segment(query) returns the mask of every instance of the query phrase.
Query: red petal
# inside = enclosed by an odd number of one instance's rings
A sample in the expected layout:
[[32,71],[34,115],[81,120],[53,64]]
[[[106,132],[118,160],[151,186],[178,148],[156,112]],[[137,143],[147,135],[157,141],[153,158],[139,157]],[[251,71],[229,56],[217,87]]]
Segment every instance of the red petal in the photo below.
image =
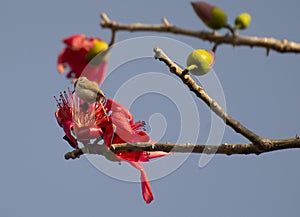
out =
[[140,163],[134,162],[129,162],[130,164],[140,171],[140,178],[141,182],[142,192],[143,197],[147,204],[148,204],[154,199],[152,191],[146,174],[144,170],[144,169]]
[[83,43],[86,38],[87,37],[83,34],[75,34],[71,36],[62,40],[62,42],[68,46],[73,48],[76,49],[76,48],[79,49],[82,47]]
[[83,127],[77,128],[77,133],[76,133],[78,141],[83,140],[88,140],[98,138],[102,136],[103,134],[102,129],[96,126],[86,126],[88,127]]
[[[143,151],[135,151],[133,152],[119,152],[115,153],[119,158],[127,161],[134,162],[145,162],[149,161],[149,158],[147,153]],[[113,144],[115,144],[114,142]]]
[[105,61],[100,64],[101,65],[96,66],[91,64],[87,64],[82,73],[81,76],[83,76],[87,77],[90,81],[94,81],[98,84],[100,85],[102,84],[106,74],[107,65],[107,61]]
[[111,146],[114,135],[114,129],[112,125],[107,125],[107,127],[105,127],[105,132],[103,136],[103,138],[105,145],[109,148]]
[[172,153],[168,153],[161,151],[157,151],[153,152],[148,152],[148,156],[150,160],[151,159],[161,157],[170,155]]
[[63,73],[65,71],[65,67],[64,63],[65,63],[64,57],[66,50],[67,49],[63,49],[59,54],[57,62],[57,68],[60,73]]
[[62,124],[62,126],[66,135],[67,139],[67,140],[72,147],[76,149],[78,148],[78,144],[76,139],[72,136],[71,131],[71,130],[73,127],[73,122],[71,121],[64,121]]

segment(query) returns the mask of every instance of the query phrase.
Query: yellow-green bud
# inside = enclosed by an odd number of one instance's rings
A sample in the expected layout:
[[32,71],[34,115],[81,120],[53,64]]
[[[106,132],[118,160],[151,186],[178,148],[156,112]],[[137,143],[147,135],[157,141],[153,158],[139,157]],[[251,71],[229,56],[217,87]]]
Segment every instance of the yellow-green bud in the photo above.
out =
[[251,15],[247,13],[242,13],[236,17],[235,22],[235,28],[238,29],[245,29],[250,25],[251,21]]
[[211,68],[214,64],[215,60],[215,56],[213,52],[211,51],[206,50],[202,49],[198,49],[193,51],[192,51],[190,55],[188,57],[186,62],[188,71],[189,71],[193,74],[198,76],[203,75],[210,71]]
[[[102,63],[103,61],[107,59],[108,53],[108,44],[104,41],[96,39],[94,41],[94,45],[88,52],[85,57],[87,62],[89,62],[94,65],[98,65]],[[92,58],[97,57],[94,59]]]

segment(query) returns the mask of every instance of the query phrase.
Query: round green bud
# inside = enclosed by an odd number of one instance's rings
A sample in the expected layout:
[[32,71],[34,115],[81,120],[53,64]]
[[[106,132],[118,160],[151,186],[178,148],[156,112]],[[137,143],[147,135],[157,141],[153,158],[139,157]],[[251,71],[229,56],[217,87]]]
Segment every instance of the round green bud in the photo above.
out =
[[235,28],[238,29],[245,29],[250,25],[251,21],[251,15],[247,13],[242,13],[236,17],[235,22]]
[[206,50],[202,49],[198,49],[193,51],[192,51],[190,55],[188,56],[186,64],[187,64],[187,69],[193,74],[198,76],[203,75],[210,71],[211,68],[214,64],[215,60],[215,56],[213,52],[211,51]]
[[[98,65],[102,62],[107,59],[108,51],[108,44],[104,41],[96,39],[94,41],[94,45],[88,52],[85,57],[87,62],[89,62],[94,65]],[[95,59],[93,58],[96,57]]]

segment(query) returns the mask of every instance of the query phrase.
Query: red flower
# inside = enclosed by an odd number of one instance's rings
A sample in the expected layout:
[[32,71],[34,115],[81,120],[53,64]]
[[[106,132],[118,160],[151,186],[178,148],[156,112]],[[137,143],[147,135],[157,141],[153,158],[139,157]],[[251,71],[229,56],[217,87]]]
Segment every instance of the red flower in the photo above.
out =
[[[139,121],[135,123],[131,113],[124,107],[111,99],[107,99],[103,97],[100,101],[92,103],[87,103],[80,100],[69,90],[69,95],[66,93],[60,95],[60,100],[56,99],[58,105],[58,109],[55,114],[59,125],[63,128],[66,134],[64,138],[65,138],[73,148],[78,148],[77,141],[87,144],[89,143],[91,139],[102,138],[108,149],[113,144],[122,143],[153,142],[143,128],[146,123]],[[146,203],[150,203],[153,199],[152,191],[146,174],[140,162],[147,162],[149,159],[169,155],[164,152],[156,152],[134,151],[132,152],[119,152],[114,154],[119,160],[123,160],[129,162],[133,166],[140,171],[140,177],[143,197]],[[71,132],[76,136],[76,140],[73,136]]]
[[100,84],[102,83],[105,77],[106,68],[107,64],[106,57],[108,55],[104,55],[100,58],[95,58],[99,62],[91,61],[96,55],[100,53],[107,54],[108,46],[106,42],[99,38],[88,38],[82,34],[76,34],[69,37],[62,40],[62,41],[66,46],[60,53],[58,57],[57,64],[58,71],[62,74],[65,70],[67,65],[69,66],[70,70],[65,77],[75,80],[82,75]]

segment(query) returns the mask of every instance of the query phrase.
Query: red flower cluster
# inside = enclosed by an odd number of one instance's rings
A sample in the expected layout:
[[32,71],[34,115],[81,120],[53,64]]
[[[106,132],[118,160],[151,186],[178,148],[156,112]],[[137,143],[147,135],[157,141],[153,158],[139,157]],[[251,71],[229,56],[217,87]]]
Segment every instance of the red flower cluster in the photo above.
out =
[[[106,68],[107,64],[106,60],[108,48],[108,46],[106,42],[99,38],[93,38],[95,37],[88,38],[82,34],[76,34],[69,37],[62,40],[62,41],[66,46],[60,53],[58,57],[57,64],[58,71],[62,74],[65,70],[67,65],[69,66],[70,70],[65,77],[75,80],[81,76],[85,76],[90,80],[92,80],[100,84],[102,83],[105,77]],[[100,53],[104,54],[96,61],[91,60]]]
[[[55,114],[58,124],[62,127],[65,133],[64,139],[74,148],[78,149],[78,141],[84,144],[88,144],[91,139],[102,138],[108,149],[113,144],[120,143],[153,142],[143,128],[145,123],[140,121],[135,122],[131,113],[124,107],[111,99],[103,97],[98,101],[90,103],[84,102],[69,90],[68,94],[65,92],[60,94],[60,100],[56,98],[58,109]],[[153,200],[153,196],[149,182],[145,172],[140,162],[147,162],[149,159],[169,155],[164,152],[156,152],[134,151],[132,152],[119,152],[114,155],[120,160],[126,161],[139,170],[141,175],[140,177],[143,197],[147,204]]]

